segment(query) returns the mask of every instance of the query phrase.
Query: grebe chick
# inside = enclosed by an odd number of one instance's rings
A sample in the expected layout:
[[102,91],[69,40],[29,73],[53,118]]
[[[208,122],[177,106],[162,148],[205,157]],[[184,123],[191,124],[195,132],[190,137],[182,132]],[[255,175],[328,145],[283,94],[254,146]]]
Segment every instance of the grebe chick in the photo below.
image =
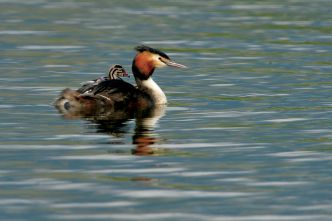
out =
[[121,65],[117,64],[115,65],[114,65],[110,67],[108,72],[109,80],[121,79],[121,77],[130,77],[129,75]]
[[83,85],[76,91],[82,94],[91,92],[95,86],[104,81],[109,80],[114,80],[118,79],[122,80],[121,77],[130,77],[122,66],[118,64],[114,64],[116,65],[111,66],[108,71],[108,75],[107,77],[103,76],[98,78],[94,80],[86,81],[80,84]]

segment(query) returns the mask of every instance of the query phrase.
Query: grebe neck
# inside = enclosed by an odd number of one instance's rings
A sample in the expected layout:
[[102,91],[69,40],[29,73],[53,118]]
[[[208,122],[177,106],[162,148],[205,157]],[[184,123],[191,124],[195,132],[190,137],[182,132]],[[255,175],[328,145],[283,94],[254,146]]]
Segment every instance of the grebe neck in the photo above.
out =
[[150,77],[146,79],[140,79],[136,77],[137,78],[135,78],[138,89],[146,93],[150,96],[153,101],[154,104],[165,104],[167,103],[167,99],[166,96],[162,90],[154,80]]

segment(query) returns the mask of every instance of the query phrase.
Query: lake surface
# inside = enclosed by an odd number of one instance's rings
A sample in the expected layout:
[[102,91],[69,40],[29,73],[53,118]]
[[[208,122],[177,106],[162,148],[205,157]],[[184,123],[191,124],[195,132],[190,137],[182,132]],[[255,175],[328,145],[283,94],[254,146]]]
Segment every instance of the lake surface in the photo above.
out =
[[[152,1],[101,1],[0,0],[0,185],[0,220],[156,220],[225,221],[290,220],[332,220],[332,21],[330,0],[252,1],[213,1]],[[123,64],[129,71],[134,53],[133,47],[142,43],[161,49],[176,61],[190,67],[185,70],[167,68],[155,71],[154,78],[167,94],[169,103],[163,112],[145,122],[146,130],[137,133],[140,122],[132,118],[114,128],[111,123],[78,118],[67,119],[51,105],[56,96],[66,87],[76,88],[83,82],[104,75],[110,64]]]

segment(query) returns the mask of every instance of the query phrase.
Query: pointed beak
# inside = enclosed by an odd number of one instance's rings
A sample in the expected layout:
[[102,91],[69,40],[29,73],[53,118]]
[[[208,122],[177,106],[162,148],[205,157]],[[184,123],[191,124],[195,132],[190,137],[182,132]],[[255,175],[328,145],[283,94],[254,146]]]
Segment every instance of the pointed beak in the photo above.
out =
[[123,73],[123,77],[127,77],[130,78],[130,76],[125,70]]
[[167,66],[179,68],[187,68],[187,66],[180,64],[170,60],[165,60],[167,61],[164,61]]

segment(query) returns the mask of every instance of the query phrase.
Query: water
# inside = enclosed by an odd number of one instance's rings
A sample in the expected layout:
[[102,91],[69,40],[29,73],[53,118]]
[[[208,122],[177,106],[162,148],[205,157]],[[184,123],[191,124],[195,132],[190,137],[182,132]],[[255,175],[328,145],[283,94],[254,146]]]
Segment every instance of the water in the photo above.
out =
[[[0,220],[161,220],[234,221],[279,220],[331,220],[332,210],[332,136],[331,117],[332,109],[331,90],[332,53],[331,0],[307,1],[197,1],[52,1],[48,0],[14,1],[0,0],[0,69],[1,73],[0,82]],[[64,87],[76,88],[81,82],[105,75],[109,64],[121,63],[129,70],[134,53],[133,48],[141,43],[160,48],[176,61],[190,67],[186,70],[168,69],[158,70],[153,77],[166,92],[169,102],[168,106],[153,118],[118,122],[97,122],[92,119],[66,119],[50,104]]]

